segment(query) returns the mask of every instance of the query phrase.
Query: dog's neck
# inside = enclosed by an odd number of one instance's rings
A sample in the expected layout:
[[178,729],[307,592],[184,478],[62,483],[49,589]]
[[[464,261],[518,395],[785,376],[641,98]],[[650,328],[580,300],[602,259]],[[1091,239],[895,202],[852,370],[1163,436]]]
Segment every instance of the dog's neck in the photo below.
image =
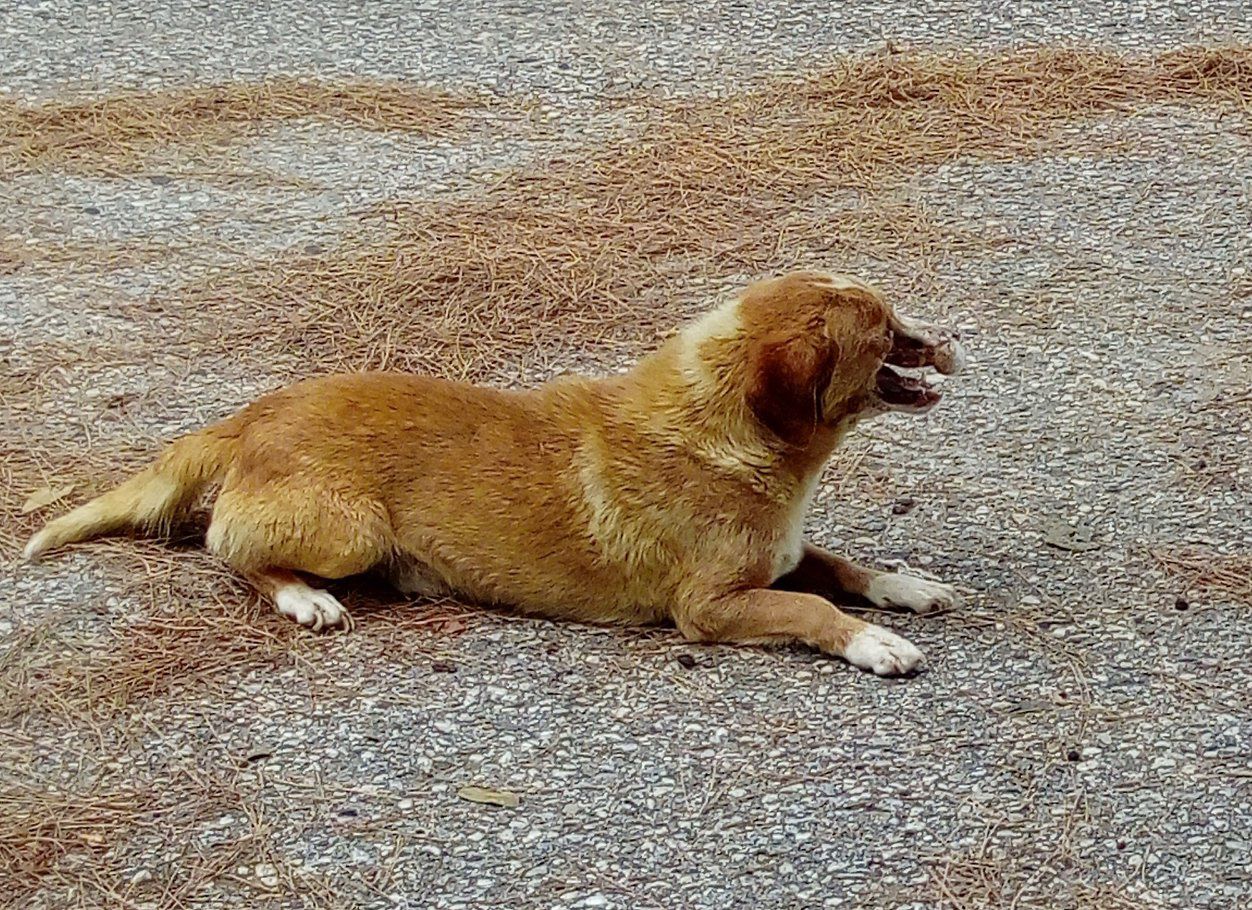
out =
[[809,484],[814,474],[820,472],[849,427],[819,427],[806,447],[790,446],[765,429],[750,411],[744,391],[746,380],[742,365],[715,367],[702,361],[688,338],[679,334],[617,379],[624,405],[643,428],[659,434],[680,437],[682,448],[723,471],[739,477],[761,492],[785,500]]

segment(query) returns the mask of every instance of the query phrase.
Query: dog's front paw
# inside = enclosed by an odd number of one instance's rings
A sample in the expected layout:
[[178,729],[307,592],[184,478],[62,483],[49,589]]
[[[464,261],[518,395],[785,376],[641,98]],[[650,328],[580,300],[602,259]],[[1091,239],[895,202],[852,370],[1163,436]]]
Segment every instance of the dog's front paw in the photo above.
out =
[[333,595],[328,592],[301,585],[289,585],[276,590],[274,597],[274,603],[279,613],[289,617],[317,632],[341,625],[346,631],[350,631],[353,625],[351,617],[347,611]]
[[907,674],[919,668],[924,659],[922,652],[907,640],[879,626],[869,625],[856,633],[845,648],[842,656],[851,664],[863,670],[869,670],[880,676],[893,676]]
[[952,586],[914,576],[898,573],[884,573],[873,578],[865,592],[865,597],[876,606],[904,608],[919,614],[951,609],[959,605],[960,597]]

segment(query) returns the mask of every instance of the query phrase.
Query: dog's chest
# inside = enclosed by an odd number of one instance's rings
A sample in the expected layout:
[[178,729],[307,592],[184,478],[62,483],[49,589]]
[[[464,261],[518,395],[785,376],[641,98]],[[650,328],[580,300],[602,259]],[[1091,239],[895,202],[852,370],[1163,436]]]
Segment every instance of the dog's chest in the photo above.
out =
[[799,563],[803,550],[803,536],[805,520],[817,488],[818,476],[815,474],[800,487],[785,504],[781,512],[777,532],[769,558],[771,569],[771,580],[775,580],[793,570]]

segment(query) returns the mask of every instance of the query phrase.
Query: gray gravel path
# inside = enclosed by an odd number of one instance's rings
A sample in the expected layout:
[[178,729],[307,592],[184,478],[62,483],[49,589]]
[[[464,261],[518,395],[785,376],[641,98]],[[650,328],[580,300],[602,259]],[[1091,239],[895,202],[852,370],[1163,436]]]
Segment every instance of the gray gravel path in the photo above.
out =
[[[909,309],[962,326],[977,360],[927,420],[885,419],[852,444],[863,480],[826,479],[810,522],[814,538],[864,559],[929,571],[966,589],[969,605],[951,616],[881,618],[927,651],[932,668],[917,680],[886,682],[799,650],[692,648],[666,632],[591,629],[475,612],[460,632],[435,627],[401,654],[372,646],[368,612],[354,634],[321,641],[285,670],[221,680],[230,697],[153,699],[105,726],[28,727],[8,737],[7,772],[31,759],[71,791],[95,773],[143,787],[201,778],[221,809],[179,822],[175,805],[127,842],[100,846],[93,860],[125,871],[134,906],[153,905],[177,852],[251,843],[265,848],[223,868],[190,906],[575,907],[1129,907],[1238,908],[1252,899],[1252,732],[1249,604],[1182,588],[1156,565],[1153,549],[1189,546],[1230,554],[1252,552],[1251,298],[1252,182],[1246,121],[1166,109],[1133,124],[1133,151],[1114,157],[1045,157],[1021,163],[956,163],[921,173],[902,191],[944,224],[1005,233],[1012,242],[985,254],[945,258],[928,278],[940,291]],[[283,3],[18,3],[0,12],[0,87],[24,97],[272,75],[383,76],[545,95],[574,124],[615,91],[708,92],[888,39],[951,46],[1090,41],[1149,52],[1185,42],[1252,41],[1243,3],[1029,3],[570,4],[406,2],[312,5]],[[296,126],[248,146],[245,162],[314,179],[318,186],[267,191],[136,179],[23,177],[0,186],[0,231],[21,239],[168,237],[227,247],[222,256],[332,239],[346,213],[370,201],[433,195],[494,162],[524,159],[527,147],[483,132],[460,144]],[[52,423],[115,438],[166,437],[254,396],[270,379],[163,361],[157,352],[101,370],[66,369],[28,420],[33,441]],[[208,254],[103,275],[69,269],[0,275],[0,322],[17,366],[29,345],[106,343],[127,331],[123,303],[222,260]],[[96,647],[148,607],[133,586],[84,551],[8,574],[4,632],[54,618],[67,647]],[[517,809],[485,807],[455,797],[469,783],[520,793]],[[1088,528],[1094,547],[1074,553],[1045,542],[1058,522]],[[124,419],[103,417],[100,400],[125,392],[140,402]],[[838,267],[906,274],[913,264],[861,258]],[[44,892],[35,907],[77,906],[87,893]]]
[[0,27],[9,52],[0,63],[0,85],[37,96],[69,86],[96,89],[249,78],[276,73],[317,73],[329,76],[380,76],[475,85],[510,93],[540,91],[571,102],[596,98],[606,90],[642,85],[675,92],[722,87],[732,80],[894,40],[899,43],[956,46],[1003,46],[1025,43],[1096,43],[1150,49],[1166,44],[1245,41],[1250,28],[1245,5],[1237,0],[1051,3],[956,2],[826,4],[815,2],[725,0],[709,4],[662,2],[470,2],[373,0],[318,7],[290,0],[260,4],[239,0],[203,3],[36,2],[10,5]]

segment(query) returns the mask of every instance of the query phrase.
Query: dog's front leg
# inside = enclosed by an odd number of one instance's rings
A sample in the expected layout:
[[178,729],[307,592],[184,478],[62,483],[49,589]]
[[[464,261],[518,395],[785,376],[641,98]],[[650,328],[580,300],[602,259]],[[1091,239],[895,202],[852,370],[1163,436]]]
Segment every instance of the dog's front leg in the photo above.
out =
[[905,608],[917,613],[925,613],[956,607],[959,603],[959,596],[952,586],[901,573],[880,572],[863,566],[806,542],[799,562],[793,570],[776,581],[773,586],[781,590],[811,593],[841,601],[851,598],[863,600],[877,606]]
[[799,641],[843,658],[855,666],[885,676],[905,674],[917,669],[923,658],[922,653],[907,640],[884,629],[844,613],[828,601],[816,595],[767,589],[747,589],[701,602],[675,616],[678,629],[690,640],[748,644]]

